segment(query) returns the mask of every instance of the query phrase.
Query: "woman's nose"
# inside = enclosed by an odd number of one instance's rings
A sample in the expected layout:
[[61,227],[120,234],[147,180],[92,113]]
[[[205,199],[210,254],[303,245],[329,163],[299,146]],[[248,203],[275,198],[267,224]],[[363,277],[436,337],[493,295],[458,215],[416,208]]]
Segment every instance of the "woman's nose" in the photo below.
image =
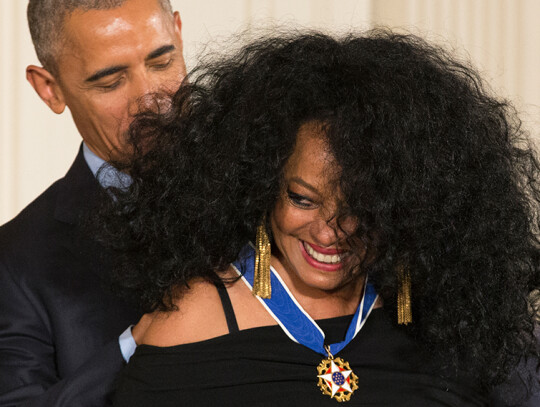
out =
[[319,216],[317,221],[313,223],[311,233],[315,243],[322,247],[330,247],[336,245],[350,236],[356,231],[357,223],[354,217],[350,216],[338,218],[335,214],[330,217],[326,216]]

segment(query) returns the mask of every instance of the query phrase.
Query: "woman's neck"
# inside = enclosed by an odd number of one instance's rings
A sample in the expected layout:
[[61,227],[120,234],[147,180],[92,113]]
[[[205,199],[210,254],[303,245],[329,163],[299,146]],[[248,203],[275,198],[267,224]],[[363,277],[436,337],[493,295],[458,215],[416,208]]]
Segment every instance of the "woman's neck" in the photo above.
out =
[[337,288],[332,290],[324,290],[312,287],[309,287],[295,279],[294,274],[287,272],[279,259],[272,257],[272,265],[294,297],[307,313],[314,319],[323,319],[354,314],[362,298],[364,288],[365,278],[364,274],[345,282]]

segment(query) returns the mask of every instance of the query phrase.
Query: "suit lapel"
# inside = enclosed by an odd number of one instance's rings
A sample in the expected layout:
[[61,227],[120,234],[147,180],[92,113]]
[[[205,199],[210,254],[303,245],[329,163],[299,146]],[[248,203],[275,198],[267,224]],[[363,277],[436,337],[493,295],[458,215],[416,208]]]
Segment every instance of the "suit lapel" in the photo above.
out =
[[88,166],[84,157],[81,144],[79,152],[74,162],[59,186],[54,216],[56,220],[64,225],[67,239],[65,248],[72,253],[75,259],[82,261],[87,269],[102,277],[108,276],[110,268],[109,257],[109,251],[91,237],[83,225],[85,218],[95,207],[104,191],[101,187]]
[[79,223],[83,215],[93,208],[97,201],[98,196],[103,192],[98,182],[89,168],[83,156],[82,145],[74,162],[64,178],[61,181],[55,209],[55,219],[59,221],[75,225]]

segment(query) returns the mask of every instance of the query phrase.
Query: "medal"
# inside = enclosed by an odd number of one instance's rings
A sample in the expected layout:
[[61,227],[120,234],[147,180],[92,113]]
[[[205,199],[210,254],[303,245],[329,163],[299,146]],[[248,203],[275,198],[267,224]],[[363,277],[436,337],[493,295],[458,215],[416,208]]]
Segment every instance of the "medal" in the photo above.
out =
[[[362,298],[349,326],[344,341],[332,344],[325,345],[325,334],[317,324],[296,300],[275,269],[271,267],[271,280],[272,294],[271,298],[264,299],[256,295],[256,297],[275,320],[290,339],[325,356],[317,368],[318,386],[323,394],[327,395],[339,402],[349,401],[353,393],[358,387],[358,378],[352,371],[348,363],[339,357],[333,357],[353,339],[363,326],[374,306],[378,296],[373,286],[366,277]],[[246,245],[240,253],[238,259],[232,265],[245,284],[252,290],[254,281],[255,251],[251,245]]]
[[349,401],[352,394],[358,387],[358,378],[350,368],[349,363],[340,358],[336,358],[332,355],[328,346],[327,345],[328,358],[322,360],[317,368],[319,381],[318,382],[318,386],[321,390],[323,394],[327,395],[335,399],[339,402]]

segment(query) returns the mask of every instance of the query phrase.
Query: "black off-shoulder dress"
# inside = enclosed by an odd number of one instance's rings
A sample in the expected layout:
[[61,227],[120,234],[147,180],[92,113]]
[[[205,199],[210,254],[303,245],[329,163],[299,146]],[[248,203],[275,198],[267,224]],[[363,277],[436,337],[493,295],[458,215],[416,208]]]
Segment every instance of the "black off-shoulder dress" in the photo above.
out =
[[[238,331],[234,314],[224,287],[218,287],[229,327],[229,334],[200,342],[169,347],[139,346],[118,380],[113,406],[124,407],[173,406],[325,406],[401,406],[420,407],[452,406],[488,406],[486,395],[481,393],[473,379],[464,377],[442,378],[439,367],[409,338],[393,326],[382,309],[374,309],[364,326],[353,340],[337,355],[350,363],[352,369],[358,377],[358,388],[348,402],[340,403],[321,392],[317,385],[317,367],[324,356],[292,341],[277,325]],[[347,316],[317,321],[329,343],[342,341],[352,316]]]

